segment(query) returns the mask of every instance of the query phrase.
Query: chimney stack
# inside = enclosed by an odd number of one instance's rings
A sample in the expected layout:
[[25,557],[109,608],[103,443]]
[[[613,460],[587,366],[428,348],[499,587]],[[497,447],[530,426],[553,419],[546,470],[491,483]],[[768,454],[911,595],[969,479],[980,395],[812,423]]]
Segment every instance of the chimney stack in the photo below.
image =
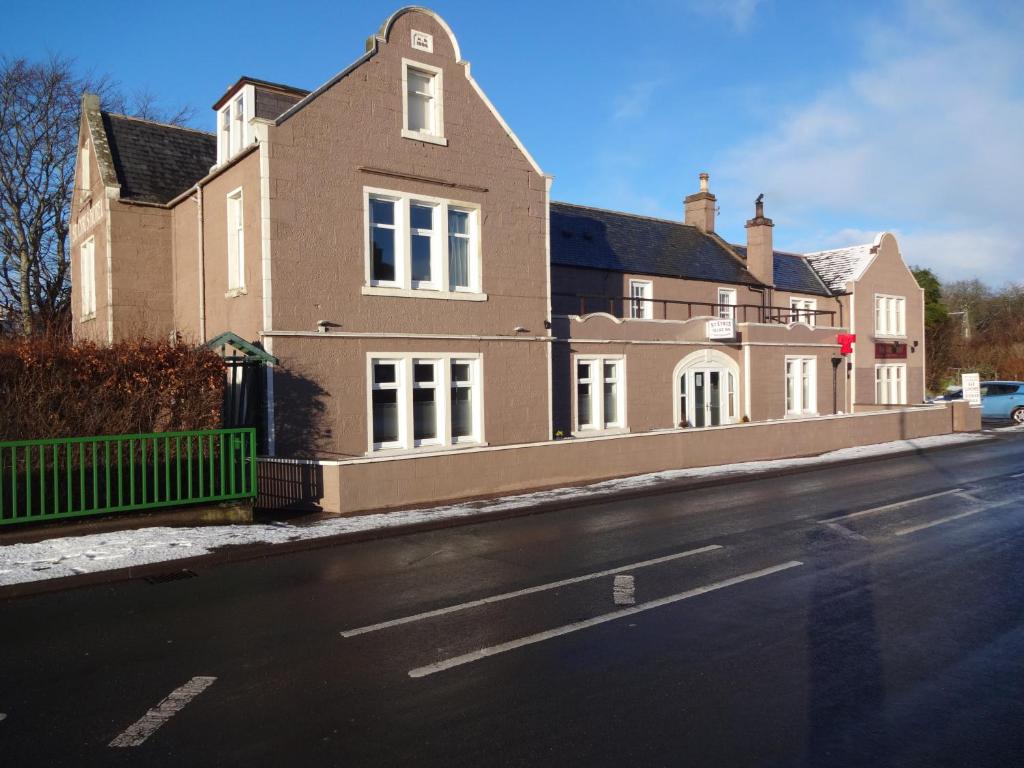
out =
[[763,209],[764,194],[760,194],[755,202],[755,214],[754,218],[746,222],[747,238],[747,269],[757,280],[768,285],[774,285],[774,265],[772,229],[774,225],[771,219],[765,217]]
[[709,173],[703,172],[699,174],[700,184],[700,190],[696,193],[687,196],[684,201],[684,220],[687,225],[695,226],[705,232],[714,232],[715,222],[716,197],[708,191]]

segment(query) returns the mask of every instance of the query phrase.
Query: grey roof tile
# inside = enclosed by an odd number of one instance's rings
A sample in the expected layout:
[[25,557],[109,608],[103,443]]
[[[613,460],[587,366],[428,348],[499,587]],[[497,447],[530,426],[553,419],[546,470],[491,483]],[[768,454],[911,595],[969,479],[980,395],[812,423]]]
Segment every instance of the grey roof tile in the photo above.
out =
[[[776,289],[830,297],[832,293],[803,255],[779,251],[773,251],[773,267],[774,281]],[[745,257],[746,253],[746,246],[733,244],[732,248]]]
[[759,285],[757,281],[723,242],[690,225],[676,222],[552,201],[550,208],[551,262],[557,265],[676,277],[730,283]]
[[166,203],[189,188],[209,173],[216,160],[216,137],[210,133],[103,112],[102,117],[123,199],[154,203]]
[[870,262],[875,252],[875,246],[873,243],[805,254],[808,261],[832,291],[837,293],[845,291],[847,282],[859,279]]

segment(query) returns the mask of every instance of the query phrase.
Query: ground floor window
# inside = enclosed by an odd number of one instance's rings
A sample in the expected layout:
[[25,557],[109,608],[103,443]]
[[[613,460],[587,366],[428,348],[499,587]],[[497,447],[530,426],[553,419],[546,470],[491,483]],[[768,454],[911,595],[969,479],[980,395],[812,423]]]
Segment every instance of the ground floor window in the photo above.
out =
[[370,355],[369,362],[370,401],[370,451],[452,445],[481,442],[481,393],[480,360],[478,356],[436,355],[410,355]]
[[786,357],[785,365],[786,415],[802,415],[817,413],[816,372],[816,359],[812,357]]
[[906,393],[906,364],[876,364],[875,369],[875,391],[877,404],[906,404],[907,400]]
[[625,428],[624,369],[624,359],[620,357],[587,357],[577,356],[575,360],[575,399],[576,431],[619,429]]

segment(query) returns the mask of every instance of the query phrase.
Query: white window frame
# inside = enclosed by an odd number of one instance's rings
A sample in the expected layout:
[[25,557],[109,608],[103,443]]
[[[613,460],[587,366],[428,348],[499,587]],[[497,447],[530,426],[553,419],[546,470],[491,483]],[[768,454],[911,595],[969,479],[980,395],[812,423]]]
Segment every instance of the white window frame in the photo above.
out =
[[253,138],[250,122],[254,114],[255,91],[253,85],[245,85],[231,97],[227,103],[217,111],[217,165],[224,164],[249,145]]
[[735,320],[736,315],[737,295],[736,289],[731,288],[719,287],[717,290],[717,305],[715,315],[721,319],[726,319]]
[[[684,422],[693,427],[696,420],[694,401],[694,372],[708,373],[718,371],[723,378],[720,384],[720,425],[736,424],[741,420],[739,399],[740,371],[738,363],[718,350],[704,349],[689,354],[675,366],[672,376],[673,408],[673,428],[680,428]],[[685,410],[681,403],[684,378],[687,386],[687,404]]]
[[[402,58],[402,91],[403,119],[401,135],[406,138],[446,146],[448,142],[444,135],[443,76],[443,69],[412,60]],[[409,84],[408,75],[410,68],[431,77],[432,88],[431,101],[431,130],[427,131],[413,130],[409,128]]]
[[875,394],[876,404],[885,405],[907,405],[907,365],[903,363],[880,363],[875,365]]
[[[572,355],[572,402],[573,434],[580,436],[626,432],[628,428],[626,408],[626,368],[624,355]],[[578,395],[578,367],[580,363],[588,363],[591,367],[590,383],[591,389],[590,423],[586,424],[579,424]],[[616,401],[617,419],[613,422],[605,423],[604,410],[604,386],[609,380],[605,377],[604,366],[607,364],[615,366],[616,374],[613,381],[617,384]]]
[[629,279],[630,319],[653,319],[653,282],[647,280]]
[[795,323],[799,322],[815,328],[816,320],[817,300],[800,297],[791,297],[789,302],[791,310],[791,322]]
[[90,148],[89,143],[87,140],[83,145],[80,152],[80,185],[81,197],[85,198],[89,196],[91,191],[91,169]]
[[96,302],[95,255],[95,237],[89,237],[80,246],[81,311],[81,320],[83,321],[95,318],[97,309]]
[[[478,353],[370,352],[367,356],[366,370],[367,394],[367,455],[413,452],[424,450],[448,449],[466,445],[484,446],[483,364],[482,355]],[[413,390],[418,388],[414,380],[414,365],[430,363],[435,365],[435,378],[433,384],[437,425],[435,438],[417,440],[415,436]],[[379,389],[398,389],[398,440],[375,444],[373,432],[373,391]],[[452,411],[451,390],[454,386],[460,388],[464,386],[471,389],[473,430],[471,435],[453,438],[451,421]],[[392,384],[374,384],[374,366],[379,363],[393,363],[396,367],[396,382]],[[469,364],[470,381],[465,384],[453,381],[451,370],[453,364]]]
[[245,275],[244,198],[243,189],[240,187],[226,194],[226,219],[228,276],[227,280],[228,292],[228,297],[238,295],[245,291]]
[[[817,358],[812,356],[785,356],[783,375],[785,412],[787,417],[817,415],[818,411],[817,376]],[[790,397],[790,364],[797,366],[798,374],[794,381],[793,398]]]
[[[364,187],[364,281],[362,294],[470,300],[486,300],[487,296],[482,293],[482,269],[480,223],[481,212],[478,204],[423,195],[417,195],[385,189]],[[374,279],[372,273],[372,246],[370,212],[370,199],[388,200],[395,203],[395,280],[387,281]],[[411,278],[411,248],[410,207],[413,203],[433,206],[435,211],[432,250],[431,281],[414,283]],[[451,208],[469,214],[469,287],[451,286],[449,271],[449,244],[448,213]]]
[[906,301],[904,296],[899,296],[875,293],[875,336],[906,338]]

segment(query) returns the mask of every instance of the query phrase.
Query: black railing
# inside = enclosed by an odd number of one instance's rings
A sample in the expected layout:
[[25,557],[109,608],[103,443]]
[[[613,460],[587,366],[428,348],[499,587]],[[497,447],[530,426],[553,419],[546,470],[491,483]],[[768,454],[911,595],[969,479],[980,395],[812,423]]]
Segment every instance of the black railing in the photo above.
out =
[[786,324],[802,322],[812,325],[823,325],[834,326],[835,310],[800,309],[793,307],[766,306],[751,304],[724,304],[720,303],[583,294],[552,293],[553,313],[558,314],[572,314],[581,315],[604,312],[621,319],[652,319],[685,321],[697,317],[715,317],[732,319],[739,323],[753,322]]

